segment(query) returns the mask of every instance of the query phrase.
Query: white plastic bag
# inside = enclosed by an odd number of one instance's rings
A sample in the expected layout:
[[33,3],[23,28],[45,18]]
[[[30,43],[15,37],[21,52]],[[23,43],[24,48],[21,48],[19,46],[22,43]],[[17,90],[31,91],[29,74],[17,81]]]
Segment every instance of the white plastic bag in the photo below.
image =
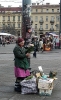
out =
[[33,93],[37,93],[37,89],[36,78],[34,76],[33,78],[26,80],[24,79],[21,83],[20,81],[21,89],[21,94]]

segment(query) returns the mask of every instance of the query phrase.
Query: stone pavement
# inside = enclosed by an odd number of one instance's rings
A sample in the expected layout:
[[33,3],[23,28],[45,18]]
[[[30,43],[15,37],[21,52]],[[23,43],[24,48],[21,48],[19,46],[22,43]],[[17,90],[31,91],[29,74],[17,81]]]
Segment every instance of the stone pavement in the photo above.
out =
[[38,52],[40,53],[37,53],[37,58],[33,58],[33,56],[31,53],[31,66],[32,70],[37,69],[38,69],[38,66],[42,66],[43,70],[45,74],[49,74],[50,70],[57,71],[57,77],[58,79],[54,81],[54,88],[52,93],[51,96],[41,96],[38,94],[27,94],[25,95],[18,93],[15,92],[14,89],[15,78],[14,73],[14,60],[13,62],[14,57],[13,53],[13,49],[15,45],[16,44],[9,44],[11,45],[7,45],[4,47],[0,46],[0,100],[61,100],[61,49],[56,49],[52,51],[45,51],[42,53]]

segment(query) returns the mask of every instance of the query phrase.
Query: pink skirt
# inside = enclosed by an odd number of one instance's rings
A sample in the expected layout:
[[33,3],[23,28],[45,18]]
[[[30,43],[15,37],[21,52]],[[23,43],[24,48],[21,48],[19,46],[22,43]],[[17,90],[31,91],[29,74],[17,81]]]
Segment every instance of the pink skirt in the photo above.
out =
[[28,70],[24,71],[26,70],[20,68],[14,67],[15,78],[16,77],[26,77],[30,75],[30,71]]

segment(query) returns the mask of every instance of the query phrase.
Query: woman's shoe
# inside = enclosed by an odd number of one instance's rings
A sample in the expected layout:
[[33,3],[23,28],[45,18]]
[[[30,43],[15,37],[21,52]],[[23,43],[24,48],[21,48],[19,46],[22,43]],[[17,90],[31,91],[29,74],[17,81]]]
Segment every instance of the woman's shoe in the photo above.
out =
[[17,82],[15,82],[15,84],[14,91],[19,92],[21,92],[21,85]]

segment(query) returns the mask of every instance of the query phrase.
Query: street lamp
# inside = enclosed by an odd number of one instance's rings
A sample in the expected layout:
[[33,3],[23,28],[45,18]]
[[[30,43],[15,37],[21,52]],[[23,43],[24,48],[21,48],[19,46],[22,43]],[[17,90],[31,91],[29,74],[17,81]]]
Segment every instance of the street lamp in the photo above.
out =
[[[40,25],[39,32],[40,30],[40,36],[44,35],[43,34],[43,24],[40,23],[43,23],[43,17],[39,19],[41,20],[39,21]],[[42,8],[41,9],[43,13],[43,1],[45,0],[40,0],[39,4],[40,3],[42,3]]]
[[59,48],[61,48],[61,0],[60,1],[60,25],[59,36]]
[[31,16],[31,0],[22,0],[22,37],[25,38],[26,38],[26,28],[29,27],[27,28],[31,27],[30,14]]
[[60,1],[60,28],[59,37],[61,34],[61,0]]

